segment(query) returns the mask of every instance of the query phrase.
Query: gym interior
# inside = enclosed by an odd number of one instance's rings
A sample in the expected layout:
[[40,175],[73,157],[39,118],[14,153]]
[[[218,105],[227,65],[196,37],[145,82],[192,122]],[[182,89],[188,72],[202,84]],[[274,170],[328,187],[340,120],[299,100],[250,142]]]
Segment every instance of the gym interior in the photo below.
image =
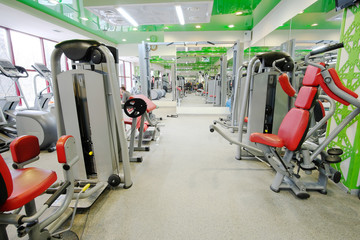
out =
[[85,239],[124,239],[128,240],[201,239],[358,239],[360,235],[360,128],[359,124],[360,102],[359,44],[360,10],[358,0],[176,0],[0,0],[0,239]]

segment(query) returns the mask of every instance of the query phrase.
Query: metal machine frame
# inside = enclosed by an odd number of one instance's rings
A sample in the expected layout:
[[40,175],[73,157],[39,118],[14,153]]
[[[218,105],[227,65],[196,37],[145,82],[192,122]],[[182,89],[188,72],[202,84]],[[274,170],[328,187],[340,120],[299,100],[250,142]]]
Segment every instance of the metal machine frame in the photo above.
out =
[[[124,188],[130,188],[132,185],[129,156],[122,110],[120,95],[120,87],[118,82],[116,66],[117,56],[117,49],[108,47],[93,40],[69,40],[56,45],[52,55],[53,86],[55,103],[55,109],[57,118],[59,135],[71,134],[79,144],[77,144],[77,150],[80,160],[77,166],[76,178],[81,179],[92,179],[96,176],[97,181],[102,183],[106,182],[113,186],[117,186],[120,182],[116,178],[119,171],[119,162],[122,161]],[[61,72],[60,59],[63,54],[72,60],[72,70]]]

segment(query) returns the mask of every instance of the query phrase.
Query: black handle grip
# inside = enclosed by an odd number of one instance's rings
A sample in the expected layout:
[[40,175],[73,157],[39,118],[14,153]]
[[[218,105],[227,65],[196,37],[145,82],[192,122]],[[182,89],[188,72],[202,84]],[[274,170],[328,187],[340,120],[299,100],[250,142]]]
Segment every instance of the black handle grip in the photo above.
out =
[[43,204],[47,205],[49,208],[57,198],[66,191],[67,187],[71,184],[69,181],[66,181],[50,198]]
[[310,52],[310,56],[311,56],[322,53],[334,50],[340,48],[344,47],[343,43],[339,43],[331,45],[330,45],[323,48],[322,48],[315,50],[314,50]]

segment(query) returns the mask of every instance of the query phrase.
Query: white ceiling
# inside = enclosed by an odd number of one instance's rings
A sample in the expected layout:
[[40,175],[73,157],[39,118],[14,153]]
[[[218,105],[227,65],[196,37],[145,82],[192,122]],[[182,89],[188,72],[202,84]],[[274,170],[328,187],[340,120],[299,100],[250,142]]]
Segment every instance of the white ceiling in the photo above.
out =
[[184,2],[180,3],[178,2],[142,4],[109,5],[99,6],[89,6],[85,8],[112,24],[129,26],[131,24],[126,21],[116,9],[116,8],[120,7],[125,10],[128,14],[134,18],[139,25],[175,24],[179,24],[175,8],[176,5],[180,5],[183,11],[184,18],[186,24],[191,23],[208,23],[210,20],[213,2],[211,1],[205,1],[201,2]]

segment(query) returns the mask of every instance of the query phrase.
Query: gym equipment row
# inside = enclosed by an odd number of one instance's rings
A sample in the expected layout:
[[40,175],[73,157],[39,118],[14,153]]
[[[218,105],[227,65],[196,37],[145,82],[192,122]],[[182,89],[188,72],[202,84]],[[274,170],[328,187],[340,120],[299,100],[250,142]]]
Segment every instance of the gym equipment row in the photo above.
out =
[[[54,146],[57,140],[56,125],[55,116],[50,112],[45,110],[47,106],[48,99],[42,96],[40,101],[37,101],[39,108],[33,109],[30,108],[23,94],[21,87],[19,83],[19,79],[28,77],[28,73],[23,67],[15,66],[8,60],[0,59],[0,73],[11,80],[10,87],[18,89],[20,94],[19,96],[15,93],[6,95],[0,98],[1,122],[0,126],[1,138],[4,150],[7,150],[10,143],[16,136],[27,135],[29,134],[34,135],[39,139],[41,149],[47,149],[51,151],[55,150]],[[19,105],[20,101],[25,105],[25,110],[18,110],[15,108]],[[43,108],[40,107],[40,102],[43,102]]]
[[[304,76],[303,85],[296,96],[295,106],[286,114],[279,127],[277,133],[271,133],[262,131],[250,133],[249,139],[255,146],[247,144],[241,141],[236,141],[232,139],[214,125],[210,126],[210,130],[219,132],[225,138],[230,142],[239,146],[240,152],[244,151],[253,155],[258,159],[266,162],[276,171],[276,175],[270,189],[276,192],[284,189],[291,190],[297,197],[305,199],[310,196],[307,191],[315,190],[325,194],[327,193],[327,183],[329,178],[336,183],[340,181],[341,174],[330,166],[330,164],[341,162],[342,149],[332,149],[324,150],[328,145],[346,125],[354,119],[360,112],[360,102],[357,94],[343,86],[335,70],[323,64],[318,64],[309,62],[310,56],[329,51],[342,47],[342,44],[335,44],[322,49],[310,52],[305,59],[309,65]],[[321,144],[317,144],[311,141],[305,141],[330,118],[331,114],[328,114],[310,130],[309,129],[311,122],[310,113],[313,109],[318,98],[318,88],[321,87],[329,97],[342,104],[354,106],[354,110],[345,118],[345,120],[332,131],[330,133]],[[319,178],[315,181],[305,182],[301,180],[300,170],[303,170],[305,174],[310,174],[316,169],[319,173]],[[241,111],[240,120],[244,116]],[[259,157],[261,153],[263,157]]]

